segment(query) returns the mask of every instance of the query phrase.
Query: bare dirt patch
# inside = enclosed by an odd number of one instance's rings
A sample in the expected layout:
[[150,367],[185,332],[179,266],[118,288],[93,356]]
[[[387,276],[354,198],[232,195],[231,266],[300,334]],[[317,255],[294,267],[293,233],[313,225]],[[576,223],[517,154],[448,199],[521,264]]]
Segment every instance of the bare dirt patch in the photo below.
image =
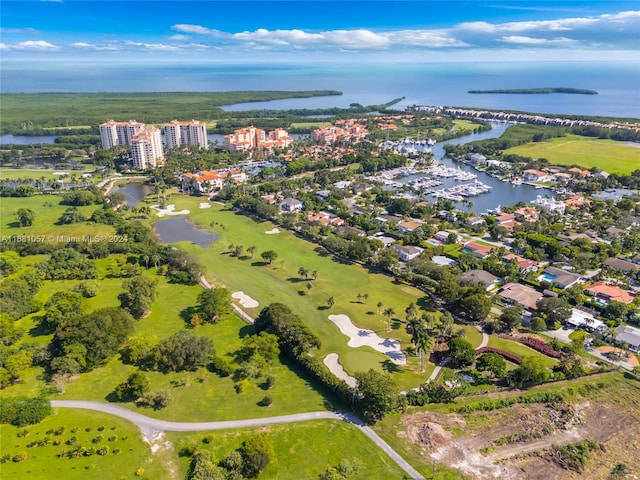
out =
[[[616,387],[620,392],[599,392],[598,398],[582,399],[575,403],[516,405],[498,410],[468,414],[420,413],[404,415],[398,435],[422,449],[425,465],[435,461],[456,469],[469,478],[478,479],[528,479],[532,480],[606,478],[617,464],[626,463],[635,475],[626,478],[640,478],[640,398],[638,390],[624,384]],[[549,450],[554,445],[563,445],[592,439],[602,446],[592,452],[582,472],[566,470],[550,460]]]

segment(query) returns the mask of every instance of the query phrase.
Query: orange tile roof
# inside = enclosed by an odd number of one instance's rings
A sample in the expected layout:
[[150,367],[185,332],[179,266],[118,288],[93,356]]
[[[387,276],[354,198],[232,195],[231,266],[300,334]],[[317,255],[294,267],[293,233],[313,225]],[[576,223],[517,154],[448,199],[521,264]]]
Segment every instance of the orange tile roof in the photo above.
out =
[[634,299],[633,295],[617,286],[606,283],[602,281],[599,281],[592,284],[585,289],[586,292],[591,292],[595,294],[600,294],[607,297],[611,300],[618,301],[622,303],[627,304],[631,303]]

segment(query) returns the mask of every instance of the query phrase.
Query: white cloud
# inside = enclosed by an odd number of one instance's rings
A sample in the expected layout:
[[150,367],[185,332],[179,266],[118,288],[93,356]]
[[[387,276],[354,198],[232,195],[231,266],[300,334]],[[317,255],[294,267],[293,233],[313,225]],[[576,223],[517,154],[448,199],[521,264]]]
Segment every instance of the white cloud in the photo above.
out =
[[560,37],[551,39],[541,38],[537,38],[525,36],[518,36],[514,35],[512,36],[507,36],[501,37],[501,41],[508,43],[523,45],[551,45],[558,44],[569,45],[577,43],[575,40],[568,38],[564,37]]
[[309,31],[298,29],[279,29],[275,30],[259,29],[253,31],[225,32],[201,25],[183,24],[172,25],[172,29],[179,32],[210,37],[227,48],[235,45],[252,49],[265,48],[280,50],[302,50],[310,48],[343,51],[388,51],[392,49],[422,49],[503,48],[506,42],[514,48],[530,45],[551,48],[574,46],[603,49],[638,49],[638,32],[640,28],[640,11],[628,11],[590,17],[575,17],[547,20],[499,23],[479,22],[464,22],[447,29],[408,29],[379,32],[368,29]]
[[30,27],[16,28],[4,28],[0,27],[0,33],[7,34],[16,34],[23,33],[32,34],[36,34],[40,33],[39,31],[35,29]]
[[59,50],[58,46],[48,42],[44,41],[37,41],[30,40],[11,44],[3,44],[3,49],[6,50],[34,51],[52,51]]
[[177,34],[173,35],[168,37],[169,40],[178,41],[185,41],[190,40],[191,37],[187,35]]

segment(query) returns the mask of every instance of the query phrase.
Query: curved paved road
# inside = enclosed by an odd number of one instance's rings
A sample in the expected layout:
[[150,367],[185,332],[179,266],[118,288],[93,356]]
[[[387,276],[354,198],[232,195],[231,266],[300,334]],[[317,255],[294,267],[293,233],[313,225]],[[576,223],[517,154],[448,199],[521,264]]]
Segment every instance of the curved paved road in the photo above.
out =
[[89,401],[71,401],[51,400],[51,406],[58,408],[75,408],[92,410],[110,414],[126,419],[138,426],[148,440],[157,439],[163,431],[198,431],[231,429],[289,423],[320,419],[343,420],[353,425],[361,431],[381,449],[401,468],[413,479],[424,480],[424,477],[407,462],[396,452],[376,433],[360,419],[356,416],[348,412],[336,412],[323,411],[253,419],[212,422],[171,422],[150,418],[122,407],[105,403]]

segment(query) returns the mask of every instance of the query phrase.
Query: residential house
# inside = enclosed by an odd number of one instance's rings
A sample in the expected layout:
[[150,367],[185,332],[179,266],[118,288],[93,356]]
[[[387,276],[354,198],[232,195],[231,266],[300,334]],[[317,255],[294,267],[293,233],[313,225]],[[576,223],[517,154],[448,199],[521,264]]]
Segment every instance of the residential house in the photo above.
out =
[[582,281],[582,276],[578,274],[554,267],[548,267],[544,270],[544,274],[538,277],[539,281],[548,281],[558,288],[565,289],[570,287]]
[[581,169],[577,167],[574,167],[567,170],[567,171],[578,176],[585,177],[591,176],[591,172],[588,170]]
[[606,237],[613,240],[614,239],[618,239],[624,235],[628,233],[627,231],[614,226],[609,226],[605,231]]
[[371,240],[378,240],[383,243],[384,247],[388,247],[390,246],[396,242],[396,239],[392,237],[386,236],[381,232],[368,236],[367,238]]
[[465,282],[476,285],[484,285],[486,290],[487,291],[491,291],[499,282],[498,277],[484,270],[474,269],[475,270],[470,270],[460,275],[459,279],[463,282]]
[[536,208],[532,207],[521,207],[514,212],[516,220],[523,222],[534,222],[538,220],[540,215],[540,210]]
[[303,206],[302,202],[294,198],[289,197],[283,200],[279,205],[280,210],[283,212],[298,212],[302,210]]
[[524,181],[529,182],[544,182],[548,181],[552,179],[552,177],[546,173],[539,170],[533,169],[528,169],[523,172],[522,177]]
[[478,258],[484,258],[489,255],[491,251],[494,247],[492,246],[483,245],[473,241],[470,241],[463,247],[462,251],[465,253],[471,253]]
[[438,241],[442,243],[446,244],[450,243],[450,237],[451,233],[446,231],[439,231],[433,235],[433,238]]
[[515,261],[518,267],[521,271],[525,273],[537,271],[539,268],[539,263],[533,260],[527,259],[512,253],[510,253],[503,256],[503,261]]
[[515,215],[510,213],[501,213],[495,217],[498,226],[501,226],[505,228],[509,231],[512,231],[515,225],[516,225],[515,220]]
[[401,261],[406,262],[413,259],[418,257],[422,253],[424,249],[414,246],[409,246],[393,245],[390,247],[398,252]]
[[640,352],[640,329],[627,325],[622,325],[617,327],[615,331],[615,341],[619,344],[624,342],[628,345],[630,350],[637,352]]
[[469,162],[473,165],[479,166],[482,165],[486,164],[487,158],[483,155],[478,153],[474,153],[469,156]]
[[530,287],[516,283],[509,283],[501,288],[497,295],[506,302],[512,304],[518,304],[528,309],[533,310],[537,309],[536,302],[544,296],[531,287]]
[[235,169],[237,170],[221,170],[201,171],[195,174],[191,173],[184,173],[181,177],[184,188],[191,191],[196,194],[208,194],[222,189],[226,182],[230,182],[236,184],[247,182],[247,176],[244,170]]
[[337,233],[344,235],[350,234],[354,234],[359,237],[362,237],[366,235],[365,231],[358,228],[353,227],[349,226],[342,226],[337,229]]
[[613,269],[622,271],[627,272],[633,272],[640,271],[640,265],[623,259],[617,258],[611,258],[606,259],[603,264]]
[[612,301],[617,301],[625,304],[629,304],[634,300],[634,296],[627,291],[617,286],[601,281],[597,281],[586,287],[585,292],[587,295],[591,295],[608,303]]
[[398,229],[404,234],[410,233],[422,227],[424,223],[419,221],[413,220],[403,220],[398,223]]
[[468,218],[464,221],[465,225],[473,229],[480,229],[485,227],[486,225],[485,220],[481,217],[473,216]]

